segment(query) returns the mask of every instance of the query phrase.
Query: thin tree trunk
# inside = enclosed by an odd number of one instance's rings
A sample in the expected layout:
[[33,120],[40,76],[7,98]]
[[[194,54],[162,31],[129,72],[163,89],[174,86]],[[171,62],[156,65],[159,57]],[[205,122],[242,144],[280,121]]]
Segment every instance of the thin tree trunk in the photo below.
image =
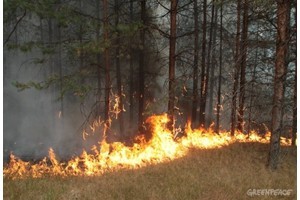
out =
[[[297,50],[296,48],[295,57],[295,64],[294,85],[293,103],[293,113],[292,130],[292,146],[294,146],[296,145],[297,133]],[[297,3],[298,2],[294,1],[295,12],[294,13],[294,19],[297,19]],[[295,33],[297,30],[297,23],[295,23],[295,28],[294,26]]]
[[103,10],[104,30],[104,44],[105,42],[104,56],[105,76],[105,102],[104,117],[106,128],[109,128],[110,126],[109,107],[110,109],[110,92],[111,88],[110,81],[110,63],[109,42],[109,38],[108,33],[109,35],[108,28],[109,24],[108,17],[108,2],[107,0],[103,0]]
[[[56,123],[55,125],[56,118],[55,117],[57,113],[56,112],[55,103],[54,103],[56,98],[55,95],[56,97],[55,91],[55,87],[53,86],[50,87],[51,95],[51,99],[52,121],[52,127],[55,127]],[[53,48],[53,24],[52,19],[49,18],[48,21],[48,36],[49,48]],[[53,55],[50,55],[49,58],[49,75],[47,76],[53,76],[54,74],[54,60]]]
[[214,94],[215,76],[215,67],[217,63],[216,60],[216,39],[218,15],[218,10],[216,7],[215,12],[215,20],[213,28],[213,45],[211,60],[212,65],[210,71],[211,69],[210,76],[209,92],[208,111],[207,124],[210,125],[212,124],[213,108],[214,97],[213,99]]
[[245,95],[246,75],[246,66],[247,54],[248,26],[248,0],[244,0],[243,5],[243,24],[241,40],[241,48],[240,52],[241,56],[241,66],[240,81],[240,85],[239,104],[238,123],[237,127],[240,132],[244,132],[244,127],[245,123],[244,120],[245,100]]
[[[210,25],[209,40],[208,49],[208,53],[207,57],[208,57],[207,61],[206,76],[207,77],[206,82],[207,89],[206,92],[207,93],[210,85],[208,85],[209,83],[210,74],[211,62],[211,54],[212,48],[213,36],[214,18],[215,7],[214,4],[214,0],[212,2],[212,9]],[[205,127],[207,127],[211,124],[208,123],[210,116],[208,115],[206,115],[206,120]],[[208,94],[204,95],[207,96],[207,95]],[[210,98],[209,100],[211,100]]]
[[199,24],[198,20],[199,16],[198,11],[198,7],[197,0],[194,0],[194,24],[195,28],[194,35],[194,57],[193,76],[193,90],[192,109],[192,116],[191,120],[192,124],[192,128],[193,127],[197,126],[195,125],[197,116],[198,94],[198,70],[199,50]]
[[[123,103],[122,84],[121,74],[120,63],[120,34],[121,33],[117,32],[116,47],[116,73],[117,83],[118,99],[119,97],[118,107],[120,112],[118,117],[119,119],[120,131],[120,135],[122,139],[123,136],[124,127],[123,114]],[[119,22],[119,1],[117,0],[115,0],[115,10],[116,18],[115,25],[118,26]]]
[[[48,19],[48,37],[49,47],[52,48],[53,46],[53,24],[52,19]],[[53,67],[54,69],[53,57],[51,54],[49,60],[49,65],[50,75],[52,76],[54,74],[54,70]]]
[[292,146],[295,146],[296,145],[297,131],[297,59],[296,57],[295,66],[296,66],[295,71],[294,79],[295,79],[294,83],[294,87],[293,102],[293,113],[292,130]]
[[[41,16],[40,19],[40,29],[41,41],[43,45],[45,42],[49,42],[47,41],[46,41],[45,37],[43,21],[44,20]],[[43,73],[44,77],[48,77],[49,75],[47,70],[46,68],[43,72],[45,73]],[[5,70],[5,67],[4,68]]]
[[[130,118],[129,122],[131,127],[133,124],[133,107],[134,109],[133,102],[134,89],[133,72],[134,74],[133,65],[133,52],[132,43],[132,39],[131,37],[130,48],[130,76],[130,82],[129,101],[129,112]],[[133,0],[130,0],[130,22],[133,23]]]
[[[60,26],[57,27],[58,37],[57,35],[58,43],[58,61],[59,75],[60,79],[59,90],[61,94],[59,95],[61,95],[60,104],[60,112],[59,117],[62,118],[64,114],[64,108],[63,99],[64,99],[62,95],[63,89],[63,75],[62,58],[62,54],[61,37],[61,31]],[[61,121],[63,122],[62,119]]]
[[217,112],[216,129],[216,133],[219,134],[220,126],[220,117],[221,99],[221,88],[222,70],[222,60],[223,40],[222,42],[223,38],[223,0],[221,0],[220,20],[220,39],[219,62],[219,70],[218,87],[218,95],[217,108]]
[[170,119],[169,126],[169,127],[173,133],[174,129],[174,122],[175,94],[175,62],[176,38],[176,24],[177,4],[177,0],[171,0],[171,9],[170,13],[171,15],[170,38],[169,43],[170,41],[169,52],[169,98],[168,107],[169,121]]
[[206,102],[207,88],[208,74],[206,74],[206,32],[207,14],[206,16],[207,4],[207,0],[204,0],[203,5],[203,22],[202,31],[203,29],[202,38],[202,51],[201,70],[201,77],[200,96],[200,113],[199,118],[200,126],[202,126],[202,128],[205,124],[205,112]]
[[272,114],[271,129],[270,148],[268,160],[268,167],[271,169],[277,169],[278,162],[280,149],[280,134],[282,130],[282,120],[284,93],[284,84],[286,77],[287,66],[286,65],[286,61],[288,45],[288,26],[289,4],[289,0],[277,0],[277,33],[276,52],[275,69],[274,88],[273,103]]
[[146,2],[147,1],[143,0],[141,2],[141,18],[143,25],[143,26],[140,32],[140,40],[141,46],[139,58],[139,101],[138,124],[139,130],[142,131],[143,129],[143,125],[144,117],[143,119],[144,107],[144,100],[145,96],[144,91],[145,86],[144,82],[145,82],[144,78],[145,74],[144,75],[145,55],[145,36],[146,16]]
[[[256,47],[254,62],[254,64],[252,74],[251,87],[250,94],[251,92],[250,97],[249,107],[248,124],[248,132],[247,130],[248,135],[250,134],[252,121],[252,110],[253,100],[254,84],[256,77],[256,71],[258,55],[258,47]],[[257,32],[256,38],[258,42],[259,37],[257,36],[259,36],[259,32]]]
[[[101,56],[99,51],[96,56],[97,62],[97,87],[96,104],[97,104],[96,109],[96,117],[100,117],[101,111],[101,97],[102,93],[101,88],[102,87],[101,82]],[[98,46],[100,42],[100,23],[97,23],[96,30],[96,40]],[[96,10],[97,18],[100,18],[100,1],[97,0],[96,3]]]
[[[79,26],[79,41],[80,45],[78,46],[80,46],[79,61],[79,66],[80,70],[83,70],[84,64],[83,49],[83,28],[81,23]],[[82,10],[82,1],[80,0],[79,3],[80,10]],[[82,82],[81,84],[83,84],[84,79],[83,81],[83,79],[81,80]]]
[[235,42],[236,42],[235,51],[235,60],[234,79],[234,83],[232,95],[232,99],[231,116],[231,135],[233,136],[235,132],[236,124],[236,116],[237,98],[238,84],[240,69],[240,52],[239,54],[240,46],[240,20],[241,4],[241,0],[238,0],[237,3],[237,26]]

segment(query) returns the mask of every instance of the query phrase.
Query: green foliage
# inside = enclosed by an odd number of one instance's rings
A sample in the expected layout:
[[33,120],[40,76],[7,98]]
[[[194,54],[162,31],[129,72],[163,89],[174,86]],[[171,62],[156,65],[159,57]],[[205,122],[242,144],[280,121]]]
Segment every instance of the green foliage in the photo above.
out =
[[87,95],[92,89],[93,88],[89,85],[85,84],[80,84],[81,80],[82,80],[82,76],[80,76],[80,72],[79,74],[67,76],[64,77],[62,81],[63,88],[62,89],[59,99],[62,99],[65,95],[68,92],[72,92],[73,95],[79,97],[83,101],[84,99]]
[[109,47],[110,43],[107,43],[105,47],[105,43],[104,45],[103,41],[101,41],[98,43],[94,41],[90,41],[85,43],[80,48],[80,46],[76,48],[78,52],[81,48],[84,51],[84,52],[89,53],[95,54],[104,52],[105,48],[108,47]]
[[42,83],[38,83],[36,82],[30,81],[27,83],[23,83],[16,81],[12,83],[17,89],[18,87],[18,91],[22,91],[27,89],[34,88],[40,90],[44,88]]
[[22,52],[26,52],[33,51],[31,50],[35,47],[35,43],[32,41],[31,41],[27,43],[23,43],[22,45],[18,45],[18,47]]
[[35,49],[39,49],[40,52],[44,55],[51,55],[55,53],[55,48],[54,46],[44,45],[39,42],[31,41],[27,42],[24,42],[19,44],[11,43],[6,45],[7,49],[10,50],[18,49],[23,52],[25,53],[33,51]]
[[[19,50],[25,53],[38,52],[37,58],[34,58],[30,64],[43,65],[44,69],[52,67],[46,70],[57,72],[62,69],[62,78],[58,75],[53,75],[40,82],[36,81],[21,82],[17,81],[12,83],[20,92],[31,88],[39,90],[46,89],[53,86],[60,89],[60,93],[59,98],[63,98],[67,94],[76,96],[83,100],[93,88],[90,84],[98,78],[102,79],[103,74],[95,76],[95,70],[99,65],[97,57],[103,53],[105,49],[109,48],[112,53],[117,47],[121,50],[118,56],[111,53],[112,58],[117,56],[121,58],[130,58],[130,49],[137,51],[143,48],[140,44],[139,31],[144,28],[139,16],[135,17],[134,22],[128,22],[125,15],[120,16],[120,22],[116,25],[112,25],[113,17],[110,15],[109,34],[109,39],[104,41],[103,34],[103,26],[101,6],[100,7],[100,13],[96,14],[94,8],[87,8],[92,12],[88,13],[85,6],[79,8],[77,1],[43,0],[4,0],[4,7],[5,25],[8,27],[15,24],[17,18],[26,11],[26,15],[24,19],[18,26],[17,35],[23,31],[32,29],[32,34],[28,32],[29,37],[18,36],[18,42],[10,41],[5,44],[6,49],[11,50]],[[67,64],[60,69],[52,64],[62,61]],[[120,42],[116,44],[117,37],[119,36]],[[82,72],[86,70],[89,75]],[[49,31],[50,27],[52,30],[51,34]],[[91,76],[93,80],[88,80]],[[58,37],[58,29],[60,32]],[[135,55],[131,55],[135,59]],[[81,64],[79,68],[79,60]],[[52,39],[50,40],[50,33]]]
[[35,89],[40,90],[47,89],[52,86],[55,87],[62,87],[58,99],[62,99],[68,93],[70,93],[75,96],[79,97],[82,101],[92,89],[93,88],[89,85],[79,83],[84,79],[82,78],[90,73],[88,72],[83,72],[79,73],[73,74],[66,76],[64,76],[61,78],[57,75],[50,76],[46,81],[37,82],[35,81],[31,81],[24,83],[17,81],[12,82],[12,85],[16,87],[19,91],[23,91],[29,89]]
[[131,36],[129,37],[133,36],[142,28],[142,24],[139,22],[133,22],[135,23],[127,24],[123,23],[119,23],[119,24],[115,26],[114,31],[119,33],[123,35],[124,36]]
[[30,81],[26,83],[23,83],[16,81],[12,83],[19,91],[24,91],[22,90],[33,88],[39,90],[46,89],[50,87],[51,85],[56,84],[57,84],[58,80],[59,80],[59,76],[58,75],[54,75],[49,77],[48,78],[46,81],[38,82],[34,81]]

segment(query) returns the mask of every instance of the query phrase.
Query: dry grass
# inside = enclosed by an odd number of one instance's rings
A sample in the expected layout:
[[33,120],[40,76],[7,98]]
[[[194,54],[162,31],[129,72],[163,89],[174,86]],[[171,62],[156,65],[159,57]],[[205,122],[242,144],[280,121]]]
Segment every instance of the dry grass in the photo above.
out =
[[[126,199],[130,200],[139,199],[160,199],[164,200],[173,199],[180,199],[184,200],[195,199],[207,200],[258,199],[296,199],[296,150],[290,147],[283,147],[280,162],[278,170],[273,172],[267,169],[265,165],[267,159],[268,145],[255,143],[237,143],[220,149],[208,150],[191,150],[188,156],[171,162],[148,167],[137,170],[125,170],[113,173],[109,173],[99,177],[73,177],[65,178],[55,177],[35,179],[15,180],[4,179],[4,199],[101,199],[105,200],[116,199]],[[290,196],[256,196],[251,198],[247,195],[247,189],[291,189],[293,190]]]

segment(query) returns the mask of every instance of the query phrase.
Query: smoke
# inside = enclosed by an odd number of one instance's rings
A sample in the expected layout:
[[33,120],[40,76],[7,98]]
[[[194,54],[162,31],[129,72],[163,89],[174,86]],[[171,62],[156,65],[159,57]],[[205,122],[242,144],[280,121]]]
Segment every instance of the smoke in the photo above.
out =
[[75,103],[68,105],[70,114],[65,117],[60,117],[59,102],[56,95],[49,89],[44,90],[28,89],[20,92],[12,83],[16,81],[23,82],[27,82],[32,80],[39,81],[43,80],[45,73],[45,66],[39,67],[29,62],[34,54],[27,55],[17,51],[6,51],[4,55],[4,103],[3,107],[4,113],[4,133],[3,137],[4,145],[4,160],[7,160],[11,152],[25,159],[38,159],[46,156],[49,148],[52,147],[58,155],[63,157],[70,156],[70,152],[75,153],[82,149],[80,128],[80,122],[82,117],[79,113],[79,106]]

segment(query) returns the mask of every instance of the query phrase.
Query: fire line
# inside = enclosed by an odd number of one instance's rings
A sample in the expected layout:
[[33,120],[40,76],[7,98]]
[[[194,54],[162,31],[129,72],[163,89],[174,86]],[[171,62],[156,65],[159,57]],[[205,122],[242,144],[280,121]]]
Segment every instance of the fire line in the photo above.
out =
[[[192,129],[190,123],[186,124],[183,136],[175,139],[170,130],[167,129],[168,118],[167,114],[150,116],[146,121],[150,126],[152,137],[147,141],[144,135],[140,135],[135,138],[135,143],[131,146],[127,146],[123,143],[119,142],[108,143],[105,140],[101,141],[99,146],[95,146],[91,149],[94,153],[88,153],[84,149],[81,155],[64,162],[60,162],[57,158],[53,149],[49,148],[49,156],[37,163],[25,162],[11,154],[9,163],[4,168],[4,177],[15,179],[28,177],[37,178],[45,176],[98,176],[108,172],[116,171],[122,169],[135,169],[150,165],[167,162],[180,158],[186,155],[191,148],[202,149],[209,149],[220,148],[236,142],[250,142],[269,143],[270,137],[270,133],[266,133],[263,137],[259,135],[254,131],[247,135],[238,132],[235,137],[231,137],[229,132],[222,132],[218,135],[211,129]],[[281,138],[282,145],[290,145],[291,139]]]

